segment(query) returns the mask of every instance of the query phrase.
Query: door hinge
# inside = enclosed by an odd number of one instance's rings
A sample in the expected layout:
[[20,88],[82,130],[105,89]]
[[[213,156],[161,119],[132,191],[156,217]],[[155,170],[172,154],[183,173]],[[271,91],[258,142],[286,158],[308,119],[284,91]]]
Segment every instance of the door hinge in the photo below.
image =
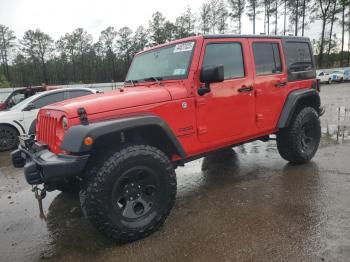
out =
[[264,115],[262,114],[256,114],[256,120],[257,122],[265,120],[264,119]]
[[201,135],[202,134],[206,134],[208,130],[207,127],[198,127],[197,131],[198,129],[198,134]]

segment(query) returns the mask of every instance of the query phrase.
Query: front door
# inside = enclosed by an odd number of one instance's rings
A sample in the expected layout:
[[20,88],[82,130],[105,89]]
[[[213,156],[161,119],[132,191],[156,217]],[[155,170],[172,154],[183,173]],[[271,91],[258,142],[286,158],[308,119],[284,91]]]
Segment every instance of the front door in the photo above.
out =
[[248,70],[250,63],[249,57],[250,53],[247,39],[240,39],[205,39],[203,47],[200,62],[200,68],[211,65],[223,65],[225,78],[223,82],[210,84],[211,92],[201,96],[197,95],[197,124],[199,139],[202,142],[213,142],[218,143],[236,140],[245,136],[254,125],[254,99],[252,83],[252,75]]
[[250,39],[249,41],[251,46],[254,64],[254,82],[256,109],[256,125],[260,132],[269,132],[274,130],[283,106],[287,90],[287,77],[284,58],[281,52],[282,48],[280,39]]

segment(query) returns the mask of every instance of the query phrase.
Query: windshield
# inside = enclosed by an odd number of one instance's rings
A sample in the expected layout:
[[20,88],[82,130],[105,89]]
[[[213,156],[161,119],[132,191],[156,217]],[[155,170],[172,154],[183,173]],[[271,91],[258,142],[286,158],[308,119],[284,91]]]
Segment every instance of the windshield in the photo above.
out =
[[188,70],[190,63],[194,47],[194,40],[189,42],[185,42],[168,46],[149,51],[136,56],[134,58],[127,75],[126,82],[153,81],[171,79],[182,79],[187,77]]

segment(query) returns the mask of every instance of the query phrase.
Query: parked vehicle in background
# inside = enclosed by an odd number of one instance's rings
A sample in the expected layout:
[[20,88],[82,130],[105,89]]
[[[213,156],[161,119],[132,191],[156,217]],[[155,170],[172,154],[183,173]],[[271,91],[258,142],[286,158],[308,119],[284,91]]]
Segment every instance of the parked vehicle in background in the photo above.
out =
[[326,83],[331,84],[332,80],[332,76],[327,72],[322,70],[318,70],[316,71],[317,79],[318,79],[320,83]]
[[350,69],[346,68],[345,70],[344,68],[344,81],[349,81],[350,79]]
[[207,35],[187,38],[151,48],[136,55],[132,62],[123,88],[98,96],[85,97],[42,108],[39,113],[36,140],[27,136],[20,137],[20,148],[11,154],[14,167],[24,167],[24,174],[29,184],[35,185],[34,190],[39,194],[38,184],[44,184],[43,190],[62,190],[62,184],[67,185],[63,189],[80,190],[80,201],[85,216],[102,232],[119,242],[130,242],[147,236],[160,228],[174,205],[177,187],[175,168],[214,151],[257,140],[268,141],[271,134],[277,135],[277,149],[283,159],[295,164],[302,164],[311,160],[317,151],[321,135],[320,119],[321,109],[311,44],[309,38],[280,36]]
[[0,111],[5,110],[10,108],[29,97],[39,92],[47,91],[57,89],[60,87],[56,86],[51,86],[41,85],[43,86],[38,86],[23,88],[17,89],[11,92],[7,97],[2,100],[4,101],[0,101]]
[[77,88],[73,89],[60,89],[49,91],[39,92],[33,95],[7,110],[0,112],[0,151],[5,151],[18,147],[18,135],[31,134],[35,133],[35,121],[39,109],[44,106],[72,98],[94,94],[97,92],[95,90],[87,88]]
[[335,70],[337,71],[333,71],[331,74],[332,78],[332,81],[337,82],[342,82],[346,79],[345,78],[344,70]]

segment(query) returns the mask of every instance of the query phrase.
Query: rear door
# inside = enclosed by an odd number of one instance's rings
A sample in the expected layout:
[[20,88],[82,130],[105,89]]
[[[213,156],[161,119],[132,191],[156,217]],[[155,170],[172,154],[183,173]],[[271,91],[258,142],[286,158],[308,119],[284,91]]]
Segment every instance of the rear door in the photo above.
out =
[[247,39],[231,38],[233,39],[205,39],[200,60],[200,68],[211,65],[224,65],[225,80],[220,83],[214,83],[210,84],[211,92],[201,96],[197,95],[197,115],[199,140],[202,142],[213,142],[217,143],[234,140],[245,136],[250,129],[254,124],[254,99],[252,86],[252,75],[248,69],[250,60],[249,46]]
[[286,70],[284,58],[282,50],[282,44],[280,39],[251,39],[249,40],[253,57],[254,68],[255,109],[256,108],[255,116],[256,126],[262,131],[271,131],[275,128],[276,122],[279,116],[284,103],[284,98],[286,94],[287,80]]

